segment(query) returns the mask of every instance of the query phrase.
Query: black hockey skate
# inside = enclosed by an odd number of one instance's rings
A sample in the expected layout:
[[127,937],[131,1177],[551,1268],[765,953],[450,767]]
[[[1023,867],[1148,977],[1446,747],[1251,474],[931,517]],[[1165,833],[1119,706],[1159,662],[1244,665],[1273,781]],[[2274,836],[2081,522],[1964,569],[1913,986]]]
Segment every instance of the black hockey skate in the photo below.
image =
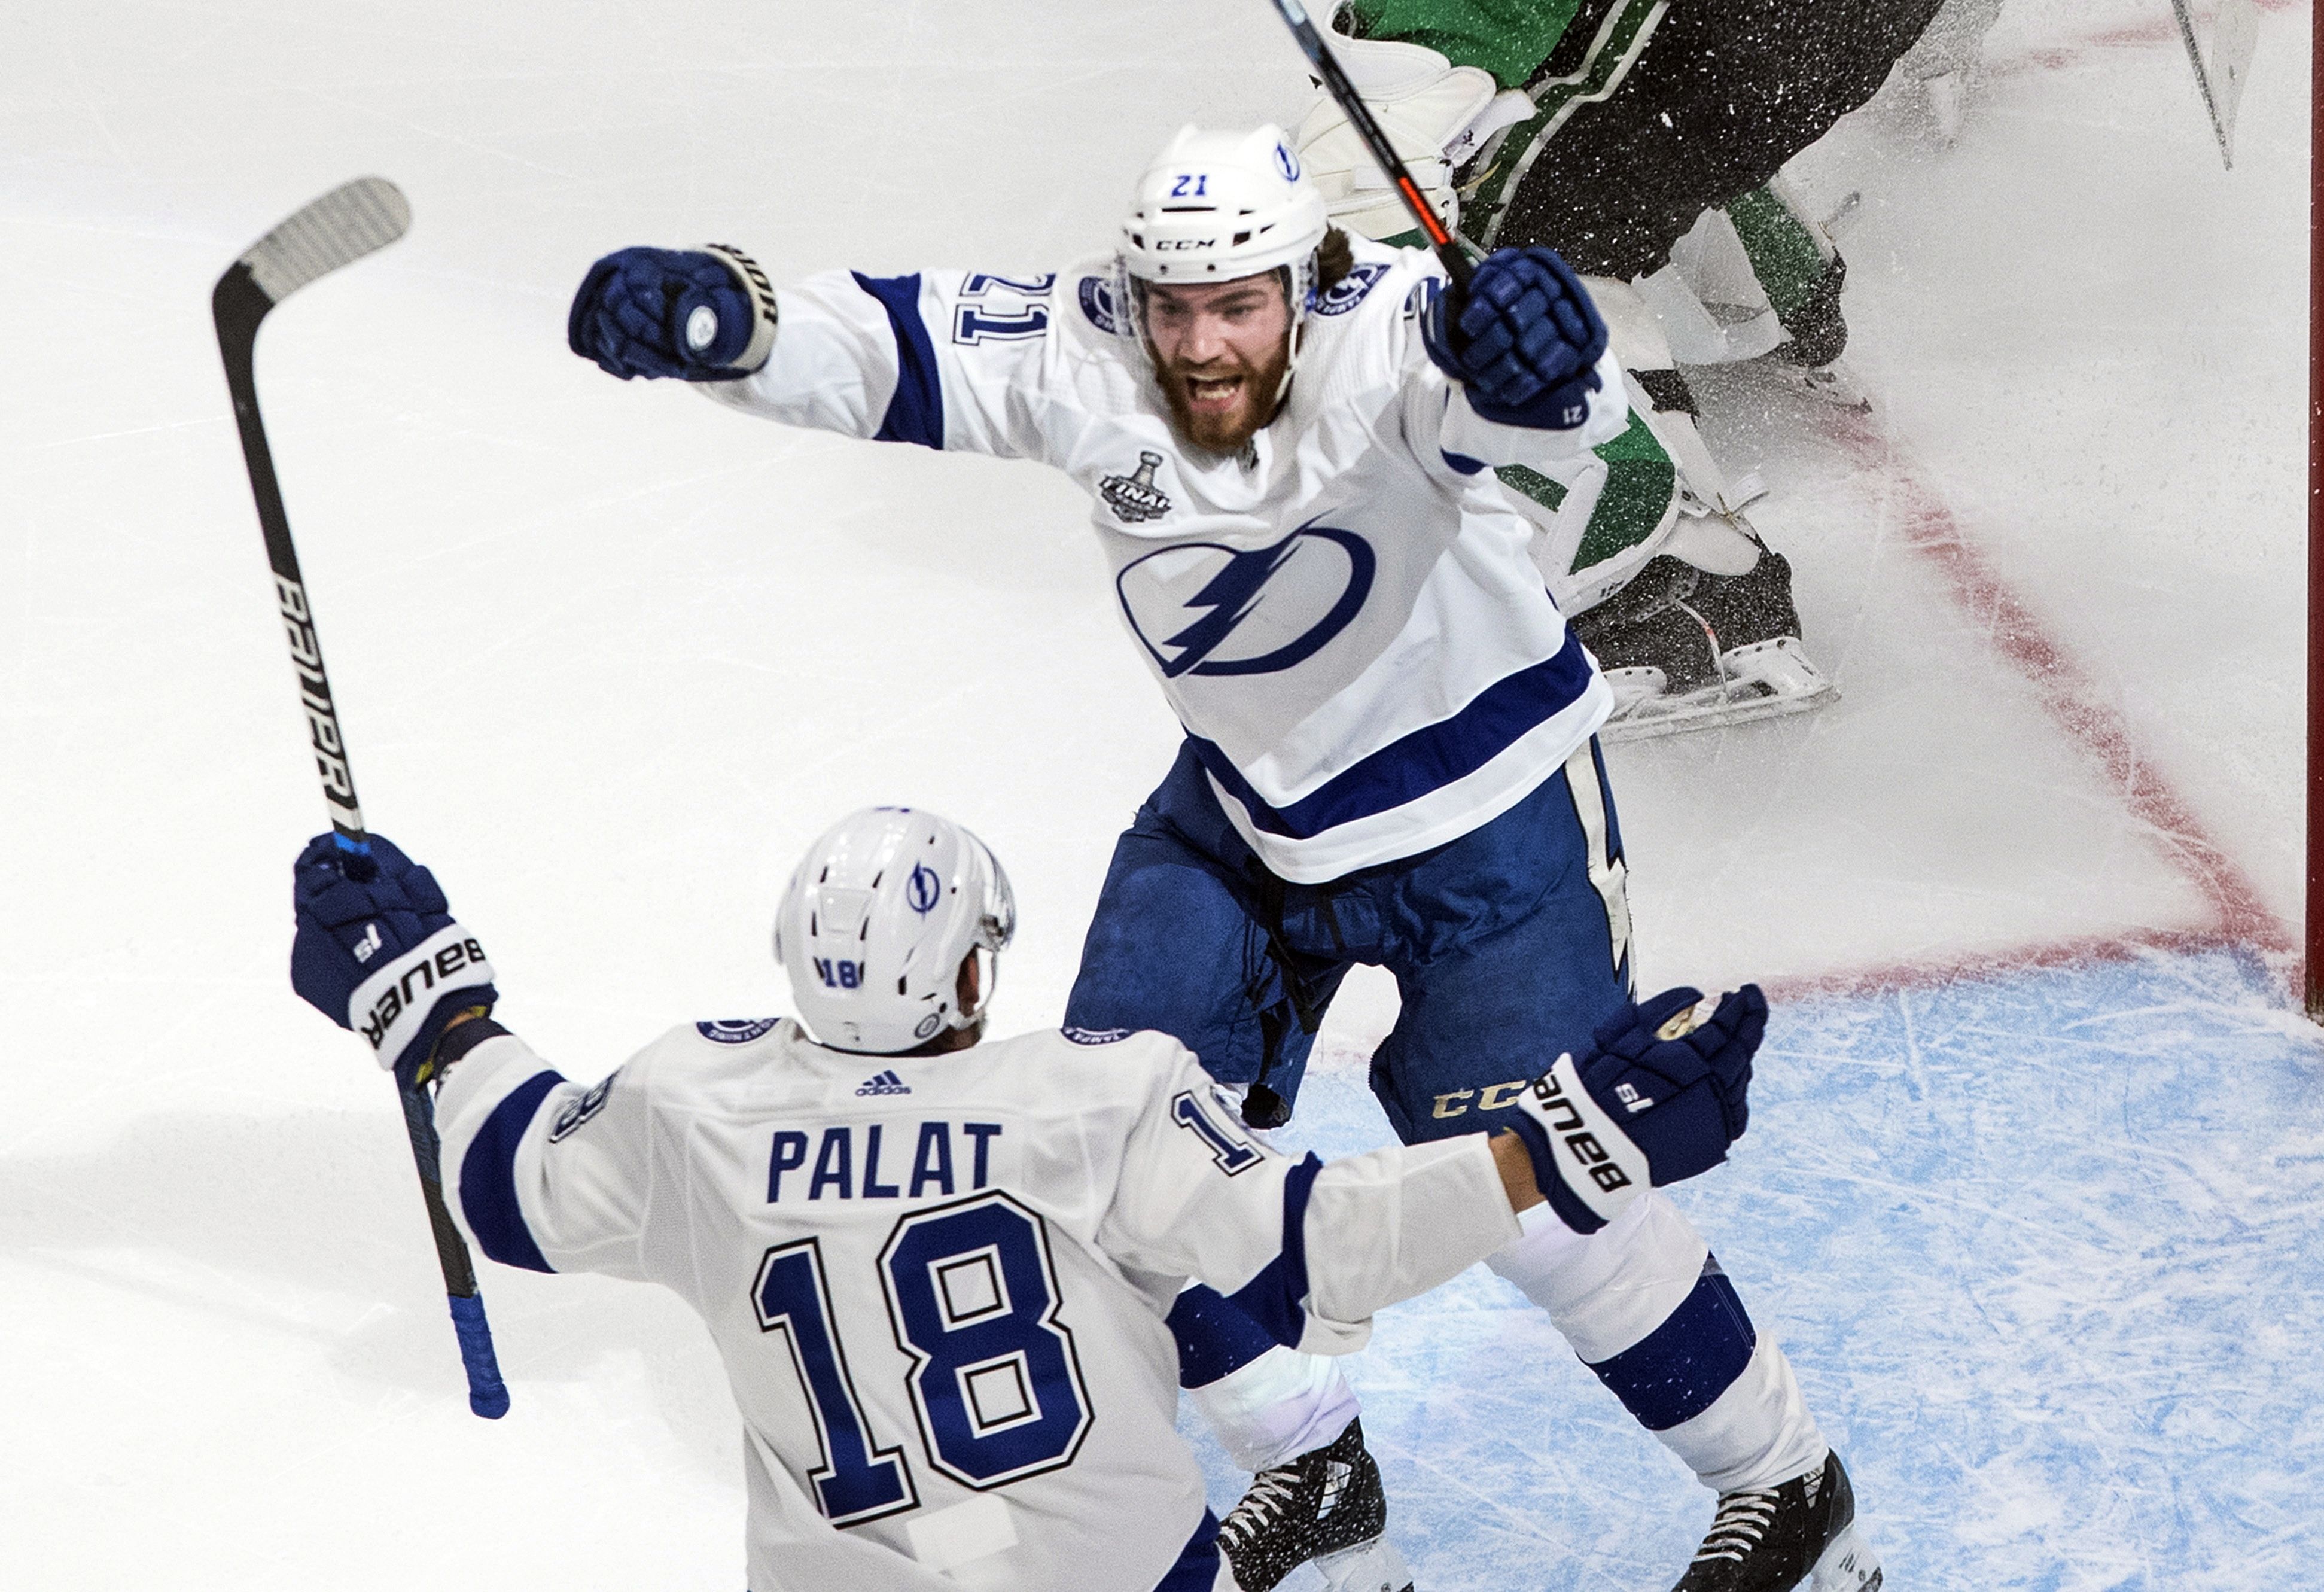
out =
[[1711,1529],[1673,1592],[1787,1592],[1796,1587],[1814,1592],[1877,1592],[1882,1584],[1882,1568],[1855,1527],[1852,1488],[1838,1456],[1831,1454],[1815,1470],[1774,1487],[1722,1494]]
[[1617,704],[1602,733],[1607,740],[1636,739],[1802,711],[1832,699],[1835,688],[1803,652],[1788,560],[1763,545],[1752,569],[1737,576],[1716,576],[1668,554],[1653,557],[1619,592],[1571,621],[1572,629],[1596,657],[1614,692]]
[[1269,1592],[1297,1566],[1314,1560],[1332,1592],[1412,1592],[1412,1578],[1393,1546],[1385,1539],[1386,1499],[1377,1464],[1365,1448],[1360,1421],[1353,1421],[1335,1441],[1259,1474],[1242,1499],[1221,1524],[1218,1541],[1244,1592]]

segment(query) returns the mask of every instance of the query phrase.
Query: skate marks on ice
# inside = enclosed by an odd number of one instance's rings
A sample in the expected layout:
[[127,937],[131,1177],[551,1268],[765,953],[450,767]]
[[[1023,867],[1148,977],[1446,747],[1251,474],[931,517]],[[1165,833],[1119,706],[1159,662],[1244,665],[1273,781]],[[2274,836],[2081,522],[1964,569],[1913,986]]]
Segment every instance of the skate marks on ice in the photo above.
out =
[[[2071,69],[2098,52],[2116,50],[2176,46],[2181,42],[2177,23],[2167,7],[2158,6],[2146,15],[2089,26],[2061,36],[2026,42],[2017,48],[1990,54],[1982,69],[1995,77]],[[2260,14],[2282,14],[2301,9],[2301,0],[2253,0],[2255,9]],[[2218,7],[2206,4],[2193,7],[2208,42]]]
[[[2001,592],[1997,581],[1970,591],[1955,576],[1975,555],[1932,551],[1960,540],[1934,493],[1919,483],[1901,446],[1874,442],[1879,420],[1857,421],[1760,370],[1692,372],[1711,446],[1760,470],[1773,490],[1754,514],[1771,545],[1791,557],[1807,643],[1844,689],[1840,702],[1796,719],[1609,748],[1628,859],[1642,988],[1683,980],[1862,987],[1874,980],[2014,964],[2041,947],[2107,948],[2144,935],[2196,935],[2248,928],[2181,859],[2202,832],[2140,764],[2114,720],[2078,739],[2059,723],[2080,680],[2018,605],[1997,620],[1972,599]],[[2012,648],[2050,667],[2037,678]]]
[[2128,811],[2201,895],[2209,921],[2195,930],[2141,929],[2123,938],[2125,945],[2190,948],[2214,944],[2286,956],[2295,948],[2292,934],[2263,901],[2252,880],[2140,747],[2115,695],[2084,671],[1987,559],[1906,452],[1868,416],[1836,412],[1827,421],[1831,436],[1886,486],[1900,541],[1937,573],[1952,602],[1983,630],[1991,645],[2032,685],[2043,709],[2068,738],[2096,762]]
[[[1728,1166],[1676,1193],[1737,1282],[1757,1325],[1785,1345],[1828,1437],[1847,1455],[1868,1531],[1898,1586],[2222,1592],[2297,1583],[2324,1544],[2315,1507],[2324,1386],[2309,1326],[2324,1308],[2324,1243],[2312,1220],[2324,1189],[2324,1045],[2276,1003],[2268,969],[2248,956],[2142,952],[2119,961],[1780,1006],[1755,1078],[1753,1125]],[[1481,1268],[1381,1318],[1373,1347],[1349,1365],[1391,1495],[1390,1527],[1422,1585],[1499,1592],[1662,1586],[1674,1578],[1711,1517],[1708,1495],[1627,1417],[1517,1291]],[[1385,1136],[1355,1050],[1338,1042],[1320,1058],[1286,1139],[1331,1153],[1365,1148]],[[1222,1508],[1241,1484],[1189,1422]]]

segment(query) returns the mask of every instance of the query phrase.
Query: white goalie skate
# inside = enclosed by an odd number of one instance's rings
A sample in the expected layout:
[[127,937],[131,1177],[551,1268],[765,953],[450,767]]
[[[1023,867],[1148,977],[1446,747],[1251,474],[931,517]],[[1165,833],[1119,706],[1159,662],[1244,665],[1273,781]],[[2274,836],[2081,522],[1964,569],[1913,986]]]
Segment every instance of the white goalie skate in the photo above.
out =
[[1807,656],[1798,637],[1781,636],[1734,647],[1716,654],[1720,679],[1693,690],[1673,692],[1665,671],[1649,664],[1605,670],[1615,697],[1614,711],[1600,733],[1609,742],[1637,740],[1801,712],[1818,706],[1836,693],[1834,684]]

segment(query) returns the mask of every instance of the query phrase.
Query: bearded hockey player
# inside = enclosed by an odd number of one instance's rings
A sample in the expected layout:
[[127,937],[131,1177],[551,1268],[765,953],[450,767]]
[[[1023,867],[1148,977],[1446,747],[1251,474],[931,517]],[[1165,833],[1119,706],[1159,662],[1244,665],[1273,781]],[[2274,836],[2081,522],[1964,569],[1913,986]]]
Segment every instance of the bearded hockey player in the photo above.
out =
[[[876,1592],[1235,1592],[1192,1454],[1174,1430],[1176,1354],[1164,1316],[1187,1277],[1204,1278],[1284,1341],[1341,1353],[1363,1344],[1374,1310],[1442,1282],[1527,1229],[1615,1220],[1649,1188],[1715,1165],[1744,1126],[1749,1069],[1766,1009],[1751,986],[1715,1004],[1675,990],[1607,1025],[1610,1049],[1557,1058],[1496,1125],[1507,1127],[1332,1162],[1287,1161],[1246,1133],[1193,1053],[1159,1032],[1078,1041],[1053,1030],[974,1048],[1015,913],[1004,871],[975,836],[925,811],[876,808],[844,819],[807,852],[785,891],[774,934],[798,1017],[680,1024],[594,1087],[567,1081],[493,1018],[493,969],[428,873],[380,837],[358,866],[331,834],[316,838],[294,865],[293,985],[341,1026],[360,1027],[402,1083],[433,1088],[447,1199],[466,1235],[491,1259],[539,1271],[591,1271],[669,1286],[700,1313],[722,1356],[744,1425],[750,1587]],[[1377,1485],[1345,1489],[1341,1507],[1379,1514]]]
[[[1604,483],[1583,492],[1522,468],[1497,472],[1538,532],[1535,554],[1565,612],[1606,671],[1618,699],[1608,738],[1699,727],[1814,707],[1834,695],[1803,648],[1788,561],[1766,548],[1742,514],[1755,488],[1729,484],[1702,444],[1673,345],[1693,365],[1764,358],[1832,402],[1861,403],[1837,361],[1848,342],[1840,299],[1847,269],[1829,234],[1780,175],[1782,166],[1872,96],[1895,64],[1923,83],[1946,136],[1957,130],[1962,86],[2000,0],[1798,0],[1687,5],[1655,0],[1357,0],[1330,8],[1333,51],[1441,216],[1480,249],[1525,244],[1552,247],[1585,275],[1631,383],[1632,430],[1600,451]],[[1297,143],[1340,227],[1394,244],[1423,241],[1407,211],[1332,98],[1317,91],[1298,125]]]
[[[1595,735],[1614,697],[1529,559],[1530,529],[1489,472],[1499,466],[1575,480],[1626,424],[1623,374],[1589,293],[1549,250],[1504,250],[1480,263],[1465,302],[1451,302],[1434,257],[1338,233],[1286,139],[1267,126],[1249,134],[1182,133],[1138,183],[1113,255],[1035,277],[943,270],[887,279],[835,272],[777,291],[738,250],[622,250],[588,272],[567,324],[570,346],[615,375],[680,376],[741,411],[853,436],[1042,460],[1084,486],[1125,625],[1188,734],[1175,765],[1117,845],[1065,1014],[1067,1032],[1093,1037],[1153,1028],[1179,1039],[1264,1126],[1286,1116],[1323,1013],[1351,965],[1384,966],[1398,979],[1403,1012],[1373,1060],[1373,1088],[1398,1136],[1414,1143],[1499,1125],[1526,1086],[1503,1057],[1578,1047],[1631,996],[1622,841]],[[1665,1198],[1649,1194],[1590,1236],[1544,1227],[1496,1251],[1491,1263],[1542,1307],[1624,1405],[1722,1495],[1720,1526],[1685,1587],[1788,1587],[1834,1548],[1841,1480],[1778,1347],[1757,1333],[1704,1242]],[[1221,1532],[1244,1587],[1261,1592],[1310,1558],[1340,1587],[1401,1587],[1391,1549],[1350,1539],[1329,1487],[1362,1457],[1353,1400],[1336,1374],[1293,1355],[1228,1302],[1194,1291],[1174,1311],[1185,1378],[1231,1454],[1261,1475]]]

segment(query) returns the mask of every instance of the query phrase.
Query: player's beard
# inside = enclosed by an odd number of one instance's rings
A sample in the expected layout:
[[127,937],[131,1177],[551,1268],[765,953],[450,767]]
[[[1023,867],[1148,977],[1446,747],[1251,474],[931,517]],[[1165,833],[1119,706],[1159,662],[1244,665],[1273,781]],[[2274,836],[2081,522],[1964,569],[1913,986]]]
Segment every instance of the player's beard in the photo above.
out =
[[[1274,416],[1289,362],[1289,338],[1286,338],[1265,364],[1255,366],[1232,355],[1198,366],[1157,364],[1157,376],[1179,433],[1197,447],[1224,455],[1239,452]],[[1206,383],[1230,379],[1237,383],[1229,403],[1198,401],[1193,383],[1197,378]]]

